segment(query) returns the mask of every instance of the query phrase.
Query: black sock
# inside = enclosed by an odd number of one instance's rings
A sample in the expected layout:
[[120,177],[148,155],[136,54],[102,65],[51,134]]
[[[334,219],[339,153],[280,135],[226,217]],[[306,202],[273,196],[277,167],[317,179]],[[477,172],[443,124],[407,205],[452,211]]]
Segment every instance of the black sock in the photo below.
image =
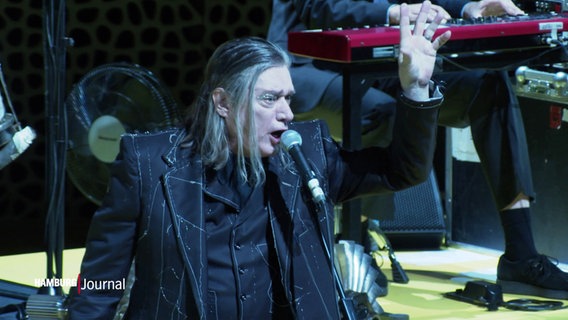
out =
[[504,254],[507,259],[513,261],[526,259],[538,255],[534,242],[530,220],[530,208],[520,208],[518,209],[505,210],[500,212],[500,216],[505,238],[505,252]]

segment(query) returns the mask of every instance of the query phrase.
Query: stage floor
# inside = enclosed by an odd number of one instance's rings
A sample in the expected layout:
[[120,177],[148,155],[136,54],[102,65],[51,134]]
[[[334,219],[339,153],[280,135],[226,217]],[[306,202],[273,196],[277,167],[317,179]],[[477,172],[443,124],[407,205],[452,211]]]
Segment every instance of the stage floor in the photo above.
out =
[[[458,289],[464,289],[466,281],[476,280],[495,281],[497,263],[500,252],[479,247],[460,244],[455,244],[449,247],[431,251],[397,251],[396,256],[410,279],[407,284],[389,282],[389,291],[387,296],[379,298],[379,302],[385,311],[393,313],[401,313],[408,314],[411,319],[431,319],[442,320],[465,319],[521,319],[525,320],[538,319],[568,319],[568,309],[549,311],[519,311],[511,310],[501,307],[496,311],[489,311],[483,307],[450,299],[444,297],[443,293],[454,292]],[[35,279],[45,278],[46,270],[45,253],[26,254],[0,257],[0,279],[30,286],[35,286]],[[73,249],[64,251],[63,278],[76,278],[79,272],[79,266],[83,253],[83,249]],[[389,257],[385,255],[383,270],[389,279],[392,279]],[[502,297],[506,301],[521,298],[532,298],[542,300],[547,300],[542,298],[511,295],[506,294]],[[566,265],[561,264],[561,269],[568,270]]]
[[[492,283],[496,281],[496,266],[501,252],[462,244],[456,244],[449,247],[433,251],[404,251],[396,252],[397,258],[406,272],[410,280],[407,284],[389,282],[389,291],[387,296],[378,300],[385,311],[393,313],[404,313],[409,315],[411,319],[435,319],[439,320],[470,319],[504,320],[509,319],[568,319],[568,310],[538,311],[521,311],[511,310],[501,307],[496,311],[489,311],[484,307],[446,298],[442,294],[464,288],[467,281],[482,280]],[[544,298],[503,294],[503,300],[508,301],[514,299],[528,299],[549,300]],[[390,267],[390,261],[386,260],[383,270],[388,278],[392,280],[392,273]],[[561,265],[562,270],[568,270],[566,265]]]

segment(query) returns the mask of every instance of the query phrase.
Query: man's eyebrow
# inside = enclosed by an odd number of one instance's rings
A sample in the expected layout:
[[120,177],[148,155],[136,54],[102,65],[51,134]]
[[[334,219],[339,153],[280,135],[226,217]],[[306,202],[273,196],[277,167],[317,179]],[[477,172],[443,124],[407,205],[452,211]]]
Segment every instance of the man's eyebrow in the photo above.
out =
[[292,90],[288,92],[284,90],[267,89],[263,89],[259,88],[254,91],[258,91],[262,93],[268,93],[273,94],[279,96],[284,96],[293,95],[296,93],[295,90]]

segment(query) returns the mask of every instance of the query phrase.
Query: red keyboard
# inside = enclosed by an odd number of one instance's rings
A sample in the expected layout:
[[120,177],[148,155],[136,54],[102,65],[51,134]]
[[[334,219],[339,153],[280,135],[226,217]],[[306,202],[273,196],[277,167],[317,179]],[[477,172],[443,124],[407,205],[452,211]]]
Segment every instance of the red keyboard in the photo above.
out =
[[[438,28],[435,37],[446,30],[451,30],[452,34],[450,43],[459,41],[469,43],[465,46],[469,51],[473,47],[477,50],[504,50],[517,49],[525,47],[548,46],[558,39],[564,40],[563,32],[568,30],[568,13],[540,13],[531,15],[481,18],[472,20],[452,20]],[[362,28],[323,30],[308,30],[288,33],[288,50],[295,55],[305,56],[318,59],[349,63],[350,62],[381,59],[394,59],[396,55],[396,48],[399,43],[400,32],[398,27],[370,27]],[[439,50],[440,54],[460,52],[454,47],[446,45]],[[482,41],[472,46],[473,41]],[[483,41],[487,44],[485,48]]]

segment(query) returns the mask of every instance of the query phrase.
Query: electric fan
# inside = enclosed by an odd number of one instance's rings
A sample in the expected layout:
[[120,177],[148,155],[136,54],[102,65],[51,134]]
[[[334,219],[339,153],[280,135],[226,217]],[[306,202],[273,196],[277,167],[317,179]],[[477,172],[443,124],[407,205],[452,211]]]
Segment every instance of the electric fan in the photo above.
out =
[[100,205],[110,179],[110,165],[115,159],[119,151],[120,136],[124,133],[147,132],[154,132],[174,126],[180,122],[180,114],[177,104],[168,89],[153,73],[137,64],[121,63],[112,63],[97,67],[86,74],[73,87],[66,100],[69,143],[67,153],[67,171],[71,180],[81,193],[94,203]]

